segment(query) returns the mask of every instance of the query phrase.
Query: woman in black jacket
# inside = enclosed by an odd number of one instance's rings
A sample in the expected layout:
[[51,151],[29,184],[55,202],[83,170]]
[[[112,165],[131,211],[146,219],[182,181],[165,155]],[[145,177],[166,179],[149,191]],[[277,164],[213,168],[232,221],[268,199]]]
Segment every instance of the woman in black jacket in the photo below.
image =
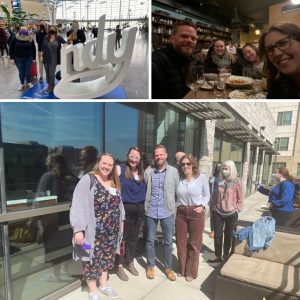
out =
[[39,29],[36,33],[36,41],[38,46],[38,50],[39,68],[39,80],[42,81],[43,79],[43,72],[42,55],[42,48],[44,40],[47,35],[47,30],[44,22],[41,22],[39,25]]
[[51,25],[49,28],[48,33],[43,43],[42,49],[43,61],[44,66],[46,74],[46,79],[48,86],[46,89],[46,92],[53,92],[55,78],[56,68],[60,63],[60,52],[62,45],[67,43],[62,37],[57,34],[57,30],[55,26]]
[[27,28],[24,26],[22,26],[16,36],[12,40],[10,44],[9,51],[11,61],[15,63],[17,67],[19,72],[19,76],[21,84],[18,88],[18,91],[22,91],[25,87],[25,77],[26,79],[26,86],[32,89],[30,70],[32,62],[36,60],[36,48],[32,37],[29,33]]
[[214,73],[218,74],[219,70],[219,69],[226,68],[224,69],[230,68],[233,75],[242,75],[242,65],[239,61],[236,55],[230,54],[226,49],[225,44],[226,43],[222,40],[219,40],[219,39],[214,42],[212,54],[206,58],[206,59],[204,63],[204,68],[206,73]]

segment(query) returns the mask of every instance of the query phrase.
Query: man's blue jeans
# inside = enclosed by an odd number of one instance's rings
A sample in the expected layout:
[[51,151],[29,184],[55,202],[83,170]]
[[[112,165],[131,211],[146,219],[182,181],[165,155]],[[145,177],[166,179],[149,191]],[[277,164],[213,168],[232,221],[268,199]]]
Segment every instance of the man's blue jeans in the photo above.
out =
[[21,84],[24,85],[25,79],[26,76],[26,82],[29,83],[31,82],[30,70],[33,59],[33,57],[31,54],[30,56],[22,58],[15,58],[14,60],[19,72],[19,76]]
[[147,216],[146,215],[147,235],[146,249],[147,255],[147,266],[155,266],[155,242],[158,222],[159,220],[161,225],[164,241],[164,259],[163,263],[165,268],[171,268],[172,262],[172,242],[174,223],[174,214],[166,218],[162,219],[157,219]]

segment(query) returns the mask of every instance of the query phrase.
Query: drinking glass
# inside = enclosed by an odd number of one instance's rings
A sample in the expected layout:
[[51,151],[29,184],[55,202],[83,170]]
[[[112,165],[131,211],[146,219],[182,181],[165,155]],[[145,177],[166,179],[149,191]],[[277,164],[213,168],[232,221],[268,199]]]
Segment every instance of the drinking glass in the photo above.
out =
[[194,98],[196,98],[197,82],[196,84],[197,78],[197,72],[196,68],[190,68],[187,74],[186,79],[186,84],[194,93]]
[[220,68],[219,71],[219,76],[221,81],[226,82],[227,78],[231,76],[231,69],[229,68]]
[[216,99],[220,99],[224,98],[225,94],[225,81],[224,83],[221,79],[220,81],[220,77],[217,77],[219,78],[215,81],[214,82],[214,94]]
[[202,74],[198,75],[198,77],[196,83],[201,87],[202,87],[205,81],[204,75]]

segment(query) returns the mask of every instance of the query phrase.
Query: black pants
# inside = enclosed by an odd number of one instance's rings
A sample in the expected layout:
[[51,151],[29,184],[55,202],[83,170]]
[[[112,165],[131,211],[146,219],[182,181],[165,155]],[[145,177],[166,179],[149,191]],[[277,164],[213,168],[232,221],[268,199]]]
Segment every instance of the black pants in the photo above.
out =
[[125,256],[116,256],[116,264],[128,264],[134,260],[140,228],[145,216],[144,211],[144,203],[132,204],[128,203],[124,203],[125,213],[124,231],[125,249]]
[[[215,254],[218,258],[222,256],[222,248],[223,250],[223,255],[228,255],[232,245],[233,233],[233,232],[236,228],[238,217],[238,213],[236,212],[233,214],[229,216],[225,217],[219,214],[214,211],[213,214],[214,233],[215,232],[214,238]],[[224,250],[223,247],[223,231],[224,233]]]
[[9,55],[8,47],[6,42],[0,42],[1,57],[2,56],[4,55],[4,50],[6,50],[6,54]]

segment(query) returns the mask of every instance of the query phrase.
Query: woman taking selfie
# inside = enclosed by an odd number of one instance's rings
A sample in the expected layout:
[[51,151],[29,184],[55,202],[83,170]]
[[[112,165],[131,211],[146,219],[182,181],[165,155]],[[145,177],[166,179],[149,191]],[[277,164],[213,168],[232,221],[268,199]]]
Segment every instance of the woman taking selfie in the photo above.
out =
[[266,65],[267,87],[268,93],[267,98],[274,99],[299,99],[300,97],[300,28],[298,25],[291,23],[282,23],[270,27],[268,31],[263,33],[260,38],[259,49],[260,56],[265,60]]

